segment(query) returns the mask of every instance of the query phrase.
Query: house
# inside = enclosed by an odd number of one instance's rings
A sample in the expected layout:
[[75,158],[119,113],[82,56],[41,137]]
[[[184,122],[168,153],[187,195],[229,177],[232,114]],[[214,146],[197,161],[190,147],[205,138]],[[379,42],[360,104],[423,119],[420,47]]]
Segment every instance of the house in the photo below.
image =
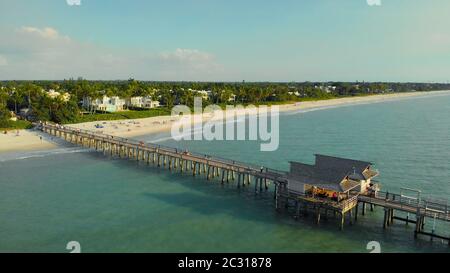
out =
[[288,95],[292,95],[290,96],[294,95],[298,97],[299,97],[302,95],[297,91],[293,92],[288,92]]
[[188,89],[188,91],[189,91],[195,94],[195,95],[199,95],[200,96],[204,99],[207,100],[211,97],[212,93],[210,90],[198,90]]
[[109,101],[109,105],[107,105],[108,109],[107,112],[114,112],[123,111],[126,104],[126,101],[117,96],[112,96]]
[[315,89],[320,89],[320,90],[325,92],[329,94],[330,93],[336,91],[337,87],[335,86],[330,85],[326,86],[321,85],[319,86],[317,86],[316,84]]
[[32,114],[32,112],[30,108],[24,108],[20,109],[18,116],[22,117],[20,118],[26,119],[30,118]]
[[204,99],[208,99],[212,97],[212,91],[210,90],[199,90],[201,91],[197,91]]
[[94,99],[93,99],[89,97],[84,97],[82,103],[83,107],[91,111],[112,112],[124,111],[125,102],[125,100],[118,97],[117,96],[111,97],[105,95],[100,98]]
[[126,100],[126,103],[127,107],[133,107],[142,108],[143,104],[143,97],[139,96],[137,97],[132,97]]
[[231,97],[227,100],[230,102],[235,102],[236,101],[236,97],[238,97],[233,93],[229,96]]
[[378,171],[371,169],[372,164],[368,162],[349,159],[323,155],[315,154],[315,164],[311,165],[297,162],[290,162],[290,171],[288,174],[288,191],[303,194],[310,194],[323,197],[334,198],[339,201],[348,197],[350,192],[355,193],[365,193],[374,188],[371,179],[379,174]]
[[55,89],[50,89],[47,93],[46,91],[47,96],[48,96],[53,99],[55,99],[59,97],[64,101],[66,102],[70,100],[70,94],[66,92],[61,94],[61,93],[54,90]]
[[48,96],[53,99],[58,98],[56,97],[60,96],[60,93],[54,90],[55,89],[50,89],[50,90],[46,92],[47,96]]
[[156,100],[154,100],[149,96],[141,97],[143,96],[139,96],[137,97],[132,97],[129,99],[128,99],[126,103],[128,107],[146,108],[149,109],[153,108],[158,107],[160,106],[160,102]]
[[152,100],[152,98],[150,97],[144,97],[144,103],[143,108],[147,108],[149,109],[153,108],[160,107],[160,102],[157,100]]
[[85,96],[84,98],[83,96],[82,107],[90,111],[103,111],[107,102],[107,98],[106,96],[102,96],[104,97],[94,99],[90,97]]

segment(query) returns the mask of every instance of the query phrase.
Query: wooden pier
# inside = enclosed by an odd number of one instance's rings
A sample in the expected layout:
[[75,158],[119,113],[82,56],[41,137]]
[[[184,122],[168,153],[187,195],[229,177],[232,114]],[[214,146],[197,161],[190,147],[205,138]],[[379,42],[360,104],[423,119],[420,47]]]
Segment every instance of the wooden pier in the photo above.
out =
[[[394,223],[394,220],[402,221],[407,225],[410,223],[415,224],[414,236],[417,238],[419,234],[430,236],[431,239],[436,238],[448,241],[449,246],[450,244],[450,238],[436,234],[436,225],[437,221],[446,222],[450,222],[450,214],[449,207],[447,202],[428,199],[413,198],[400,194],[396,194],[385,192],[378,192],[373,196],[363,195],[358,196],[359,203],[382,207],[384,208],[384,213],[383,228],[386,228]],[[432,228],[430,232],[425,232],[425,219],[428,218],[433,222]],[[402,212],[407,214],[406,218],[395,216],[397,212]],[[410,214],[415,216],[411,219],[409,217]]]
[[132,159],[139,161],[144,161],[150,164],[154,164],[158,167],[166,167],[170,170],[177,169],[181,172],[191,172],[193,176],[202,174],[209,180],[218,176],[223,184],[232,180],[237,180],[237,188],[249,186],[253,182],[256,191],[266,191],[270,182],[274,183],[276,186],[281,184],[286,183],[284,173],[280,171],[275,170],[262,166],[258,166],[250,164],[192,152],[164,146],[127,139],[120,137],[108,135],[62,126],[46,124],[41,126],[41,130],[51,135],[56,136],[74,144],[97,150],[109,155]]
[[[63,139],[71,143],[102,152],[109,155],[143,162],[171,170],[178,170],[183,173],[189,172],[194,176],[204,176],[207,180],[218,179],[222,184],[234,181],[237,188],[254,186],[255,193],[267,191],[270,183],[274,183],[274,192],[275,206],[277,210],[284,209],[292,211],[296,218],[312,213],[318,225],[322,216],[325,220],[331,215],[340,219],[340,228],[343,229],[346,221],[352,224],[357,221],[359,213],[365,215],[368,206],[372,212],[377,207],[383,207],[384,213],[383,228],[387,228],[396,221],[403,221],[406,225],[415,223],[414,236],[425,235],[434,238],[448,241],[450,246],[450,237],[443,236],[436,233],[436,221],[450,222],[450,213],[447,202],[430,200],[418,197],[413,198],[402,193],[398,194],[377,191],[366,194],[352,193],[342,200],[336,201],[290,190],[288,188],[288,176],[286,172],[265,167],[212,156],[185,151],[170,147],[114,136],[63,126],[51,124],[39,124],[37,127],[44,132]],[[425,219],[431,220],[433,226],[431,231],[425,231]],[[407,213],[406,217],[395,216],[398,212]]]

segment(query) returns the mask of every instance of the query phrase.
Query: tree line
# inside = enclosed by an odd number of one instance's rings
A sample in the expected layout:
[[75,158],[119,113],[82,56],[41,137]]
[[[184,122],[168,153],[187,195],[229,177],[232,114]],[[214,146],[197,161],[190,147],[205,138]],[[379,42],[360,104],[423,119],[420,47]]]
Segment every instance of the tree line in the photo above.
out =
[[[245,82],[153,82],[130,79],[126,81],[89,81],[81,78],[76,80],[72,79],[59,81],[6,81],[0,82],[0,123],[10,118],[10,112],[19,113],[20,109],[27,108],[31,113],[30,117],[34,120],[51,121],[59,123],[69,123],[76,120],[81,110],[81,102],[84,97],[99,98],[103,96],[118,96],[125,99],[137,96],[149,96],[158,101],[167,108],[180,104],[192,106],[196,93],[191,90],[205,90],[210,91],[210,97],[204,99],[204,106],[211,104],[258,104],[290,102],[315,99],[326,99],[340,97],[366,95],[396,92],[441,90],[450,90],[450,84],[428,83],[338,82],[292,82],[288,83],[260,82],[255,83]],[[51,89],[61,93],[70,93],[70,98],[67,102],[61,98],[50,98],[45,92]],[[235,99],[230,102],[231,97]]]

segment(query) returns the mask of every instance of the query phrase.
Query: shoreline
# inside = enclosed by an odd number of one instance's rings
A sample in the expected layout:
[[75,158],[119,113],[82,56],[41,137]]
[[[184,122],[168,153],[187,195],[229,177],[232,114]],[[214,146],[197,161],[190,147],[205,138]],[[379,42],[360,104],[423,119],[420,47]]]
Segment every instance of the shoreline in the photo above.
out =
[[[73,124],[69,124],[66,126],[122,137],[136,137],[160,133],[170,132],[174,122],[178,121],[181,117],[163,116],[157,116],[148,118],[89,122]],[[366,103],[375,103],[415,97],[426,97],[443,94],[450,94],[450,90],[445,91],[434,91],[412,92],[374,95],[338,98],[323,100],[309,101],[278,105],[280,113],[300,111],[304,110],[356,105]],[[58,144],[51,141],[43,133],[31,130],[19,130],[19,136],[14,132],[10,132],[6,135],[0,134],[0,154],[4,152],[44,150],[58,147]],[[185,116],[190,119],[189,123],[184,122],[183,125],[192,126],[197,123],[218,120],[213,118],[212,113],[206,113],[202,114],[193,114]],[[247,111],[235,111],[237,117],[246,115]],[[224,117],[227,113],[227,110],[219,110]],[[95,128],[96,124],[100,124],[105,128]],[[39,137],[42,136],[42,141]]]
[[[153,134],[169,132],[174,122],[179,120],[179,117],[165,116],[159,116],[157,117],[109,121],[100,121],[71,124],[66,125],[71,127],[98,132],[121,137],[136,137]],[[374,103],[414,97],[425,97],[442,94],[450,94],[450,90],[446,91],[435,91],[413,92],[373,95],[365,96],[349,97],[321,100],[300,102],[288,104],[274,105],[279,107],[280,113],[322,108],[341,106],[350,106],[362,103]],[[215,121],[211,117],[211,113],[206,113],[202,115],[192,114],[187,116],[192,120],[191,126],[200,122]],[[245,115],[247,111],[236,111],[236,117]],[[98,123],[105,127],[101,129],[95,128]],[[226,110],[221,110],[224,117],[227,112]]]
[[1,131],[0,138],[0,155],[3,153],[23,151],[47,150],[58,147],[58,145],[50,140],[48,138],[43,132],[37,131],[30,129],[23,129],[21,130],[15,130],[9,131],[6,135]]

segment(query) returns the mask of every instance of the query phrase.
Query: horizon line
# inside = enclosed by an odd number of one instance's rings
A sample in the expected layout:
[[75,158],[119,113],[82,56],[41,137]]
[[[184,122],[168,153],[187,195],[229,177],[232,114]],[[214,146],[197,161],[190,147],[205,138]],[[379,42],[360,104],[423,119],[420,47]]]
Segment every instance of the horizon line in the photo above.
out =
[[113,82],[126,81],[133,80],[141,82],[168,83],[401,83],[406,84],[410,83],[419,84],[450,84],[450,81],[445,82],[431,81],[363,81],[358,80],[354,81],[339,81],[334,80],[324,81],[315,81],[311,80],[299,81],[261,81],[263,80],[255,81],[249,81],[245,80],[237,81],[219,81],[187,80],[142,80],[133,78],[123,79],[88,79],[79,77],[81,78],[74,79],[76,78],[62,79],[54,80],[46,79],[0,79],[0,82],[29,82],[48,81],[46,82],[76,81],[80,80],[104,82]]

